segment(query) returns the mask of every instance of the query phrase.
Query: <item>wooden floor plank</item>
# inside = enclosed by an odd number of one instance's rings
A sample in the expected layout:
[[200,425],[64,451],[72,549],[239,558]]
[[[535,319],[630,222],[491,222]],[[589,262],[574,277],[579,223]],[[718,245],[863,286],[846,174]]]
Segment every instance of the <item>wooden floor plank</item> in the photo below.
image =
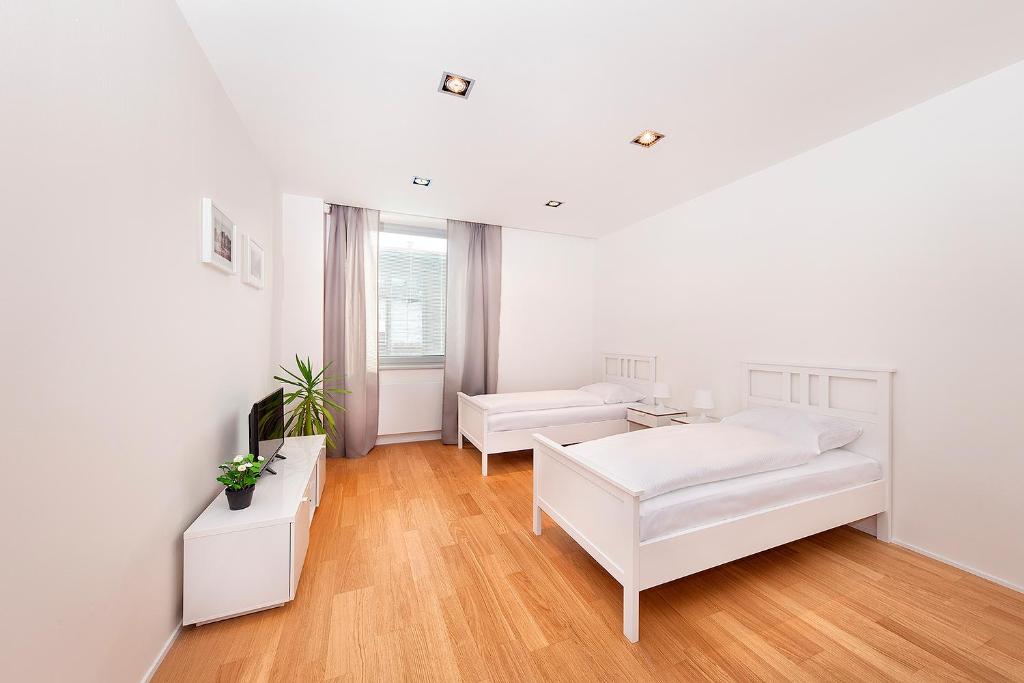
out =
[[453,681],[607,680],[611,681],[892,680],[933,681],[1024,680],[1024,595],[845,527],[642,592],[640,641],[630,645],[621,634],[622,588],[566,534],[545,517],[542,537],[533,536],[531,525],[532,472],[530,452],[492,457],[488,479],[479,476],[479,453],[429,442],[381,446],[361,460],[329,460],[325,498],[314,519],[306,561],[296,600],[283,607],[201,627],[184,628],[153,681],[330,681],[337,683],[367,680]]

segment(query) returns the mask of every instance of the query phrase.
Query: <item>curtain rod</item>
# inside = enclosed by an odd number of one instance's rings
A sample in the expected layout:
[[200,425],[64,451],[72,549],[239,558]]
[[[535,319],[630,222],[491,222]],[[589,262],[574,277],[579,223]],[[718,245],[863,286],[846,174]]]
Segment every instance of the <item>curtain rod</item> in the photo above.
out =
[[[530,232],[536,232],[545,234],[594,240],[599,238],[591,236],[535,229],[512,226],[503,226],[499,227]],[[424,216],[416,214],[400,214],[409,216],[434,220],[446,221],[451,219],[440,218],[429,216]],[[324,213],[329,215],[331,206],[344,206],[346,205],[324,201]],[[381,213],[402,213],[400,212],[384,211],[380,210]],[[469,222],[479,222],[477,221],[466,221]]]

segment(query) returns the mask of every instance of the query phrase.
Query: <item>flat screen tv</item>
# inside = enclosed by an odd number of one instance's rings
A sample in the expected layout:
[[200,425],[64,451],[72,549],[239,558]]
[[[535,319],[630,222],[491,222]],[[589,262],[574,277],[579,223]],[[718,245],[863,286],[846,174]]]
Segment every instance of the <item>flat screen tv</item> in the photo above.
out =
[[249,452],[256,456],[262,456],[264,460],[264,469],[268,466],[270,462],[278,453],[284,442],[284,389],[278,389],[254,404],[249,415]]

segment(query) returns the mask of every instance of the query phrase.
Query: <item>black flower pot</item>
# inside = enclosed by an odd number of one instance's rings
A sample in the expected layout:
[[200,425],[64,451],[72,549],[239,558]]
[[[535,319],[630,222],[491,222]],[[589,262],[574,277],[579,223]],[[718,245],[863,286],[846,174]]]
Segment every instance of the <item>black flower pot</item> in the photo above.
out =
[[238,490],[225,489],[225,494],[227,498],[230,510],[239,510],[247,508],[250,506],[255,487],[254,485]]

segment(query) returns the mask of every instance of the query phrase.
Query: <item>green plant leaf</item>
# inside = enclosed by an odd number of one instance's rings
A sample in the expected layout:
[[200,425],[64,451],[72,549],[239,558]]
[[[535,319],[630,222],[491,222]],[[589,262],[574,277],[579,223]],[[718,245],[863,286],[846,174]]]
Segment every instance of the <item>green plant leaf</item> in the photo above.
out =
[[289,375],[299,386],[305,386],[306,384],[304,380],[301,376],[294,373],[287,369],[282,367],[281,369],[285,371],[285,373]]
[[274,379],[279,381],[284,384],[297,387],[301,389],[305,389],[305,385],[300,381],[295,381],[285,378],[278,376],[274,376]]
[[299,373],[304,381],[308,381],[307,372],[308,374],[308,368],[301,360],[297,354],[295,358]]
[[346,409],[341,405],[335,402],[330,399],[324,399],[323,402],[325,405],[330,406],[338,410],[343,411]]

